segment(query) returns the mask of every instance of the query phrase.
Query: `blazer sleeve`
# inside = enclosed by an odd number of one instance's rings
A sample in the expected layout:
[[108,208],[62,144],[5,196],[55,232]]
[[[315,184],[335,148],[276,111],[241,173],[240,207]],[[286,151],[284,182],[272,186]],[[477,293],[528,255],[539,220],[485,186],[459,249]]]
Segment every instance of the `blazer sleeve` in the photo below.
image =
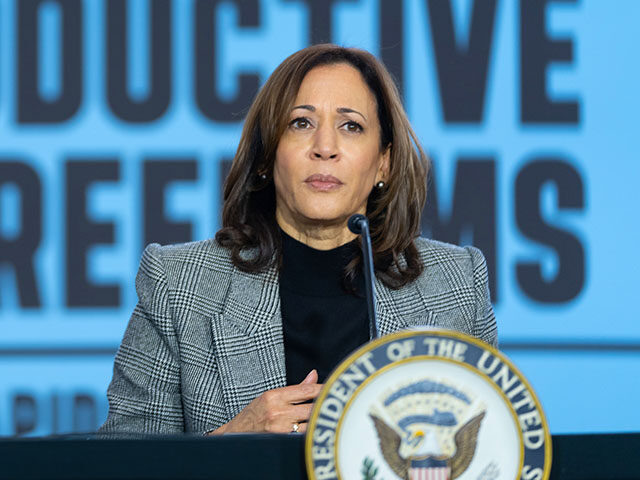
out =
[[183,410],[182,406],[178,342],[173,324],[166,271],[163,265],[160,246],[152,243],[144,250],[136,280],[136,289],[139,301],[134,310],[115,358],[112,380],[107,391],[109,410],[107,419],[100,429],[99,433],[150,433],[165,434],[182,433],[184,429]]
[[497,332],[497,325],[491,302],[488,281],[488,272],[485,259],[481,251],[473,247],[464,247],[470,255],[472,263],[473,280],[476,302],[474,329],[473,333],[476,337],[497,348],[498,347]]

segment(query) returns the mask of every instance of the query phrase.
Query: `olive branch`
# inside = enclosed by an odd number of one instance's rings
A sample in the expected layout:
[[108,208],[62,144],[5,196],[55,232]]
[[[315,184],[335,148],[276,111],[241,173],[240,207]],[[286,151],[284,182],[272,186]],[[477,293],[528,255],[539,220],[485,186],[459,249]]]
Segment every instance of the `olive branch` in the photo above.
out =
[[362,474],[362,480],[375,480],[378,473],[378,467],[375,466],[373,461],[370,457],[365,457],[363,461],[361,472]]

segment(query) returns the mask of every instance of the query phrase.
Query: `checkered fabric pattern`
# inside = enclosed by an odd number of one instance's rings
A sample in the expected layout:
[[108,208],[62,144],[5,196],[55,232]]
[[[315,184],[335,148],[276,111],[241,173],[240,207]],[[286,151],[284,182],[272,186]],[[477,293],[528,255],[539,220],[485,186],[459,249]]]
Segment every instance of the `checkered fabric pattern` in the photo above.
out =
[[[167,434],[186,432],[201,432],[216,428],[234,417],[252,400],[265,391],[286,385],[285,364],[277,269],[273,268],[261,274],[244,273],[233,266],[228,250],[217,245],[214,239],[199,242],[170,246],[149,245],[144,251],[136,281],[139,301],[132,315],[115,359],[113,377],[108,389],[109,415],[100,432],[150,433]],[[379,334],[386,334],[409,327],[425,325],[456,330],[473,335],[495,346],[497,342],[496,324],[489,296],[486,262],[480,251],[472,247],[460,247],[425,239],[417,239],[416,244],[425,267],[422,275],[415,281],[397,290],[391,290],[376,279],[376,294]]]

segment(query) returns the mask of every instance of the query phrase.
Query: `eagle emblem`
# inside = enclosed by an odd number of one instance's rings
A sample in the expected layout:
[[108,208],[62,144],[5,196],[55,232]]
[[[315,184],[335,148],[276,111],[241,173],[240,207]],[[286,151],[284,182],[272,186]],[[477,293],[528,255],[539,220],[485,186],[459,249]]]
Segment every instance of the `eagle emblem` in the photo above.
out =
[[[369,415],[375,427],[383,456],[388,465],[398,477],[404,480],[431,478],[450,480],[457,479],[469,466],[474,456],[479,431],[486,412],[476,407],[470,395],[445,382],[423,379],[398,388],[394,391],[385,393],[381,399],[382,410],[375,406],[371,409]],[[382,417],[387,417],[391,421],[386,421]]]

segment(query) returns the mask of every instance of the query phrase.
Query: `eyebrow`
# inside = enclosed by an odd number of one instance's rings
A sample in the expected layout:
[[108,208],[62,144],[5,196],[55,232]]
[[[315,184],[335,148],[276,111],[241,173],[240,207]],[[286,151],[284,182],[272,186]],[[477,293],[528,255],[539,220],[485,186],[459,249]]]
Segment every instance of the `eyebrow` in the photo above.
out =
[[[337,113],[343,114],[346,113],[354,113],[360,115],[366,122],[366,117],[361,113],[356,110],[346,107],[340,107],[336,109]],[[316,111],[316,109],[313,105],[309,105],[306,104],[302,105],[298,105],[293,107],[292,110],[299,109],[303,109],[308,110],[314,112]]]

